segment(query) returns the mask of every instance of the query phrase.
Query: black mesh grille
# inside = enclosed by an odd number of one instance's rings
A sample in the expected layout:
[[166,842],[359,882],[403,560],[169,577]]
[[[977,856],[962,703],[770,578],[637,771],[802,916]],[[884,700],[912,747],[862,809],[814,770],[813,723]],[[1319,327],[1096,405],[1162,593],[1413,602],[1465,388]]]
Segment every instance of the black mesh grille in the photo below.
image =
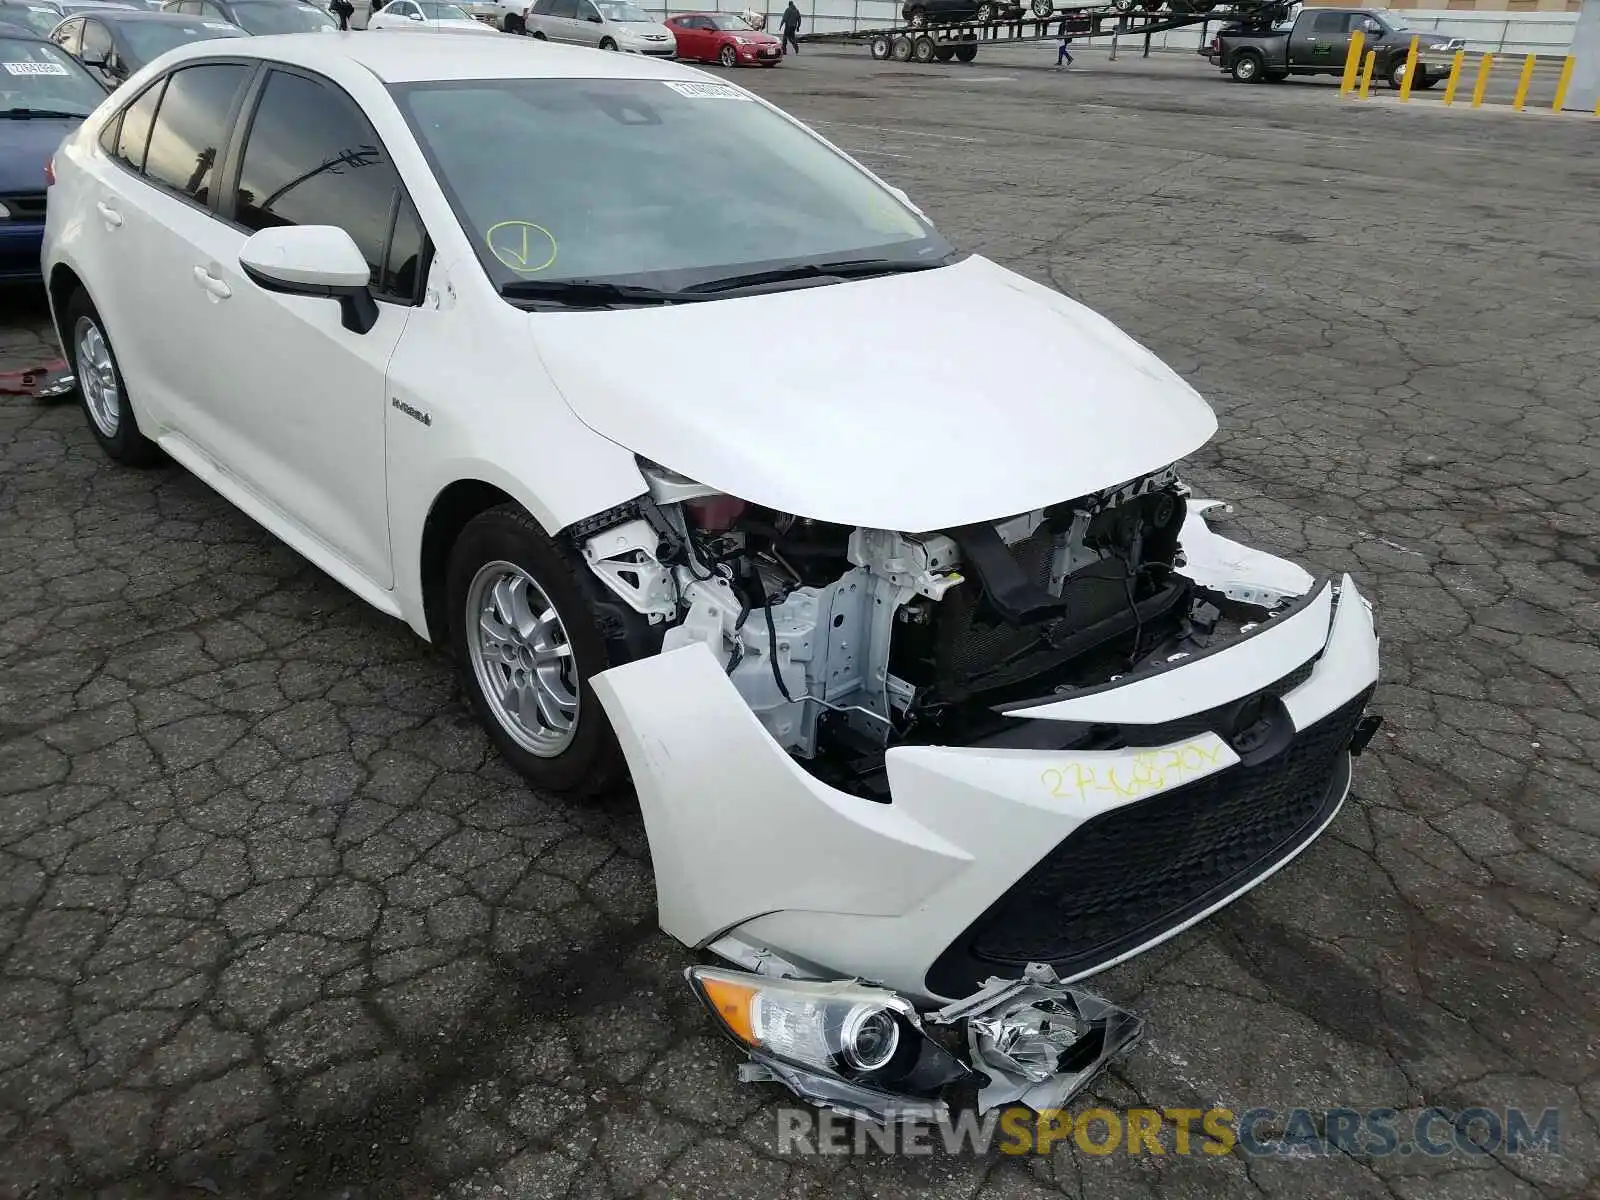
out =
[[0,203],[3,203],[13,219],[22,220],[41,220],[45,217],[47,196],[43,190],[35,192],[0,193]]
[[964,996],[1000,967],[1048,961],[1064,976],[1106,962],[1194,916],[1302,845],[1339,801],[1348,767],[1346,749],[1372,690],[1368,690],[1299,735],[1281,756],[1254,767],[1236,766],[1184,787],[1125,805],[1090,820],[1047,855],[946,951],[930,972],[929,987],[936,995]]

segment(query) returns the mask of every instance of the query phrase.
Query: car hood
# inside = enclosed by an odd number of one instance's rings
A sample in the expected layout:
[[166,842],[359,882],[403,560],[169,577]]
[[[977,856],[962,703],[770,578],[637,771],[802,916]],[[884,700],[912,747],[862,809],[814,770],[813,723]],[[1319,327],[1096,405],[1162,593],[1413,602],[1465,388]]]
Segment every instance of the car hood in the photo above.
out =
[[777,510],[831,522],[913,532],[928,531],[1030,511],[1124,482],[1191,454],[1215,432],[1216,417],[1199,395],[1159,360],[1099,315],[1061,295],[976,256],[935,270],[703,303],[612,311],[529,313],[528,325],[548,373],[580,419],[605,438],[705,485]]
[[42,193],[46,190],[45,168],[65,137],[83,121],[82,117],[68,118],[0,118],[0,193]]
[[673,31],[663,24],[629,23],[618,23],[612,27],[617,29],[620,35],[634,39],[654,38],[664,40],[673,38]]

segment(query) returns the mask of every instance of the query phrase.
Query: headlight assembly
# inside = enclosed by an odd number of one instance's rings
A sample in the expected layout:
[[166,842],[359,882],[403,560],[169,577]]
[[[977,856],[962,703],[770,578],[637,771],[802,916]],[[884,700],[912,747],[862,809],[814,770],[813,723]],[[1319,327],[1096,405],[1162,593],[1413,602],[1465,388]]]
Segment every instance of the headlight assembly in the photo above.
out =
[[777,1078],[813,1102],[855,1110],[876,1120],[929,1115],[943,1087],[970,1074],[969,1069],[926,1033],[913,1005],[893,992],[852,981],[807,982],[697,966],[686,973],[691,986],[725,1032],[750,1053],[757,1070],[742,1072],[746,1078]]

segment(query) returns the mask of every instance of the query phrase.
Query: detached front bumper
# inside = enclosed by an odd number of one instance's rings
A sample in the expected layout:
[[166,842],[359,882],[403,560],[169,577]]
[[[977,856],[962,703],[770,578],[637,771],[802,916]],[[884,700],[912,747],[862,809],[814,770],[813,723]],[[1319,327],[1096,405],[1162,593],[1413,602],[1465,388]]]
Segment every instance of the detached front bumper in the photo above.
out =
[[[1050,722],[1144,726],[1148,735],[1123,749],[1096,751],[902,745],[886,753],[891,802],[879,805],[821,783],[773,742],[704,645],[693,645],[606,671],[594,683],[627,756],[641,805],[655,869],[661,927],[675,937],[754,971],[821,979],[853,977],[877,982],[923,1005],[969,997],[988,977],[1016,978],[1030,962],[1049,965],[1063,981],[1082,979],[1164,941],[1263,881],[1305,848],[1331,822],[1349,786],[1349,759],[1367,732],[1357,728],[1378,675],[1377,640],[1369,607],[1350,578],[1316,587],[1297,567],[1212,534],[1193,510],[1182,539],[1191,577],[1243,600],[1258,590],[1304,592],[1296,607],[1240,640],[1160,670],[1010,713],[1050,733]],[[1241,702],[1253,702],[1269,728],[1255,744],[1234,728]]]

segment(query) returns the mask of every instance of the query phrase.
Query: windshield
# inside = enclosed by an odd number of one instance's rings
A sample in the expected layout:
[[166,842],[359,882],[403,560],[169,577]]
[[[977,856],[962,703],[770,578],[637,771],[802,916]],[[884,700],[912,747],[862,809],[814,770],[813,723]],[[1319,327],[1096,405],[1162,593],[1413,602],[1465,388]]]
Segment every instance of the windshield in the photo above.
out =
[[117,23],[118,31],[140,63],[148,62],[174,47],[196,41],[220,38],[244,36],[243,30],[223,22],[194,19],[181,22],[153,21],[126,21]]
[[603,15],[612,21],[620,23],[654,23],[654,19],[638,7],[623,0],[596,0],[596,6]]
[[493,79],[401,84],[392,89],[489,275],[500,289],[518,281],[597,280],[673,290],[750,272],[812,263],[868,259],[915,267],[940,262],[952,249],[934,230],[863,172],[791,121],[725,83],[630,79]]
[[52,44],[0,36],[0,114],[28,110],[86,117],[105,99],[106,92],[75,60]]
[[47,37],[62,20],[60,13],[45,7],[7,5],[0,8],[0,21],[24,26],[43,37]]
[[752,32],[751,26],[739,17],[731,15],[708,15],[713,27],[719,30],[745,33]]
[[1378,20],[1392,32],[1410,32],[1410,28],[1404,19],[1390,12],[1386,11],[1375,15]]
[[234,21],[250,34],[261,35],[312,31],[337,28],[337,22],[325,12],[304,4],[279,2],[273,0],[247,0],[232,6]]
[[413,0],[423,13],[424,17],[430,20],[456,20],[471,21],[472,19],[466,11],[454,4],[436,2],[436,0]]

